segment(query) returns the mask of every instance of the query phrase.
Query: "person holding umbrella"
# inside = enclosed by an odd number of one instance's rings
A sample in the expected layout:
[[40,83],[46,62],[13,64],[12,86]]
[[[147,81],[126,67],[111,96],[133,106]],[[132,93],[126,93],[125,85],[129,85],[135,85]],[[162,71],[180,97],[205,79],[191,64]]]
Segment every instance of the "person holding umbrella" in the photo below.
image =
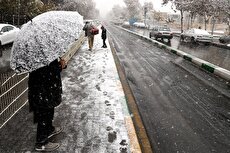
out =
[[103,44],[102,48],[107,48],[107,46],[105,42],[107,37],[106,34],[106,30],[104,26],[103,25],[101,26],[102,32],[101,37],[103,40]]
[[37,16],[30,21],[23,25],[14,42],[11,52],[11,57],[10,66],[17,74],[29,73],[28,86],[28,98],[30,109],[33,113],[34,117],[34,123],[37,123],[37,133],[35,147],[35,151],[51,151],[55,150],[60,146],[59,143],[54,143],[50,142],[50,138],[62,132],[63,128],[59,126],[55,127],[53,124],[54,114],[54,109],[62,102],[62,89],[61,72],[66,66],[66,61],[61,57],[65,57],[66,53],[71,47],[76,38],[80,37],[83,26],[83,18],[77,11],[48,11]]
[[54,116],[54,108],[61,103],[62,86],[61,77],[60,72],[61,74],[62,69],[66,68],[66,62],[62,59],[56,59],[48,65],[40,68],[36,70],[29,73],[28,90],[28,98],[30,106],[30,111],[33,111],[34,115],[34,122],[37,123],[37,134],[35,148],[36,151],[52,151],[56,149],[60,146],[59,143],[53,143],[49,142],[49,138],[62,132],[64,128],[60,127],[54,127],[52,123]]

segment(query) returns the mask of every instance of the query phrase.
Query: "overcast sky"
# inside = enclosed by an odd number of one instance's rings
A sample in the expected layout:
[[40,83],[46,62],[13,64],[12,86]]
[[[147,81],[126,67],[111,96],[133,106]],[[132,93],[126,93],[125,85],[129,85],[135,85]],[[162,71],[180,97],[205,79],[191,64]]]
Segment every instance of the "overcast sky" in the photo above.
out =
[[[99,9],[102,16],[106,16],[105,15],[108,11],[112,9],[113,6],[117,4],[121,6],[125,6],[124,2],[122,1],[124,0],[94,0],[96,3],[96,7]],[[165,12],[173,12],[170,7],[170,5],[164,6],[162,8],[162,0],[139,0],[139,2],[143,5],[145,1],[147,2],[152,1],[153,5],[155,10]]]

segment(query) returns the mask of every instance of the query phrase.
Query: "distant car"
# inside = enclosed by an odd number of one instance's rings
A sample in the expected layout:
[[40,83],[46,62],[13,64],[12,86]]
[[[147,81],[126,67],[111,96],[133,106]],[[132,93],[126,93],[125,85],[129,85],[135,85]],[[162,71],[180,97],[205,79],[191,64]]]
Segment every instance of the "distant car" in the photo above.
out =
[[209,43],[213,41],[213,36],[206,31],[207,30],[193,28],[193,29],[188,30],[183,33],[182,33],[180,37],[182,41],[187,40],[193,42],[200,42]]
[[139,28],[146,28],[146,27],[145,23],[141,22],[135,22],[133,25]]
[[12,25],[8,24],[0,24],[0,46],[8,44],[13,42],[16,37],[17,33],[21,30],[20,29]]
[[225,36],[221,36],[219,39],[219,42],[222,43],[223,43],[226,44],[224,43],[229,44],[230,42],[230,35],[223,35]]
[[130,26],[129,22],[125,21],[127,22],[123,22],[122,25],[122,27],[127,28],[131,27]]
[[149,35],[150,38],[154,37],[156,40],[159,38],[163,40],[164,39],[168,39],[169,42],[173,37],[173,34],[170,29],[169,27],[165,26],[154,26],[150,32]]

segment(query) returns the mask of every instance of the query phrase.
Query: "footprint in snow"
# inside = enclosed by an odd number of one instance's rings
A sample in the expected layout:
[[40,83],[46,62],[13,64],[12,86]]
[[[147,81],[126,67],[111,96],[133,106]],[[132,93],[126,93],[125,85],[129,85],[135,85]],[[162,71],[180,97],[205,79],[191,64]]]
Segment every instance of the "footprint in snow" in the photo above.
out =
[[111,106],[110,102],[107,100],[105,100],[106,107],[107,106]]
[[115,112],[113,111],[111,111],[109,115],[111,119],[115,119]]
[[111,144],[112,143],[116,140],[117,136],[117,132],[116,131],[112,131],[108,133],[108,140]]
[[105,90],[103,93],[104,97],[105,96],[108,94]]
[[99,84],[98,84],[95,86],[98,91],[101,91]]

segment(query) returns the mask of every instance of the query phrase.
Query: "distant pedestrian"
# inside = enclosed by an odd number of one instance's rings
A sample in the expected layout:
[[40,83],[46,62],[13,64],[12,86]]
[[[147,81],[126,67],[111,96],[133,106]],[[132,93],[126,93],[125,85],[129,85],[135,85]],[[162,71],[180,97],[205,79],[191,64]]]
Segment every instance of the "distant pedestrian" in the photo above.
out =
[[54,127],[52,122],[54,117],[54,108],[61,103],[62,85],[60,72],[67,66],[64,60],[60,60],[56,59],[56,60],[47,65],[29,73],[28,90],[28,96],[30,108],[34,115],[34,122],[37,123],[37,132],[35,148],[36,151],[52,151],[56,149],[60,146],[59,143],[53,143],[49,141],[49,138],[63,131],[63,127]]
[[103,25],[101,26],[102,32],[101,37],[103,41],[103,45],[102,48],[107,48],[106,42],[105,42],[107,37],[106,30],[104,26]]
[[83,28],[83,29],[85,32],[85,36],[89,37],[88,38],[88,42],[89,48],[88,50],[92,51],[94,40],[94,36],[91,32],[91,31],[93,28],[93,27],[92,23],[91,23],[87,21],[86,22]]

